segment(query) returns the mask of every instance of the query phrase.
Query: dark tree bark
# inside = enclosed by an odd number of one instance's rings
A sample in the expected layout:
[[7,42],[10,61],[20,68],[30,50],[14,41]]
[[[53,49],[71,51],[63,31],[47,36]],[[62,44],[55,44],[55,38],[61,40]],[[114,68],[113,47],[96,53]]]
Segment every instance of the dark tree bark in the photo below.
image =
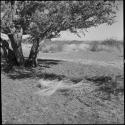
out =
[[41,38],[36,38],[38,39],[34,39],[33,43],[29,56],[28,61],[28,65],[32,67],[36,67],[37,65],[37,58],[38,50],[40,39]]
[[[5,58],[6,62],[8,62],[7,53],[6,45],[7,46],[9,47],[9,45],[7,41],[6,40],[2,40],[0,37],[1,47],[2,51],[3,49],[3,57]],[[1,55],[2,57],[2,52]]]
[[17,62],[20,66],[23,65],[24,65],[24,58],[21,44],[22,40],[22,32],[20,33],[21,32],[17,32],[19,33],[11,34],[12,33],[8,34],[8,36],[11,42],[11,45],[12,47],[17,60]]
[[6,40],[2,40],[1,38],[1,46],[3,50],[4,57],[6,61],[7,65],[5,64],[7,66],[6,69],[5,67],[6,71],[10,71],[12,68],[12,67],[16,65],[17,67],[18,65],[18,64],[14,51],[9,48],[9,44]]

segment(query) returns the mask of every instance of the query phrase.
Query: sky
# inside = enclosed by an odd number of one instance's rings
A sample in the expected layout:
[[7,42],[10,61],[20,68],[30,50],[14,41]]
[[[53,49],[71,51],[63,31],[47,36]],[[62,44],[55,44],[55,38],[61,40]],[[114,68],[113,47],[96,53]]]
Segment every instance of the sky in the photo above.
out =
[[111,25],[109,25],[103,24],[95,28],[96,27],[89,28],[87,33],[86,31],[85,37],[82,33],[81,38],[80,38],[76,35],[69,33],[71,32],[66,31],[59,33],[62,35],[58,38],[54,39],[55,40],[101,40],[113,38],[119,40],[123,40],[123,2],[122,0],[120,1],[119,10],[118,9],[116,17],[115,19],[117,22]]

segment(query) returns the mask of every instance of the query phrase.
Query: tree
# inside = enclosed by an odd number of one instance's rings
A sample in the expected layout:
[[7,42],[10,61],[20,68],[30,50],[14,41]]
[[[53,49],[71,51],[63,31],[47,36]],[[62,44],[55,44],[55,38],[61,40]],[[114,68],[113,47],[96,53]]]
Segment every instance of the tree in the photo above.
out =
[[105,23],[110,25],[114,23],[114,18],[116,14],[117,5],[117,1],[109,1],[105,0],[99,1],[89,1],[83,0],[85,1],[23,1],[13,1],[15,2],[8,1],[2,2],[1,4],[4,13],[1,19],[1,29],[3,33],[7,34],[11,42],[12,47],[15,54],[15,56],[19,65],[24,65],[25,61],[23,56],[21,43],[22,41],[22,35],[25,34],[29,34],[33,37],[32,42],[33,44],[29,55],[28,62],[31,66],[37,66],[36,61],[39,45],[40,42],[44,39],[49,39],[53,38],[58,37],[60,32],[63,31],[68,30],[72,33],[79,35],[79,32],[85,33],[86,29],[94,26],[94,27]]

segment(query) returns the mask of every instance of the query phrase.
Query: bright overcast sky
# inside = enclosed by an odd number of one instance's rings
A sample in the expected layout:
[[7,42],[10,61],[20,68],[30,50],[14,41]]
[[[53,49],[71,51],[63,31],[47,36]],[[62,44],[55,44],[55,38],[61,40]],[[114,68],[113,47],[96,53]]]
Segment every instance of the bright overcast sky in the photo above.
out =
[[63,40],[103,40],[109,38],[114,38],[119,40],[123,40],[123,1],[120,1],[119,10],[118,10],[116,19],[115,19],[117,22],[111,25],[112,26],[104,24],[97,27],[98,28],[93,27],[88,29],[88,33],[87,31],[85,36],[83,35],[81,35],[81,38],[77,37],[76,35],[72,34],[69,32],[61,32],[61,34],[60,38],[58,38],[56,39]]

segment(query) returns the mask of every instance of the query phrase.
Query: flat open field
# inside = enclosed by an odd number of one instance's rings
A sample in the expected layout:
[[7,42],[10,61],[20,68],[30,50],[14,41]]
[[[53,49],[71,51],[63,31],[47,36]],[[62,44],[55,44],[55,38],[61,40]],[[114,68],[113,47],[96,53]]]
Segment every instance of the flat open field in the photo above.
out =
[[[38,56],[38,60],[39,66],[35,68],[29,69],[19,68],[15,67],[10,73],[5,73],[2,67],[1,72],[1,78],[2,100],[2,123],[5,124],[53,124],[51,123],[60,124],[104,124],[111,123],[113,124],[124,123],[124,83],[123,62],[123,58],[121,54],[117,52],[111,52],[101,51],[97,52],[83,51],[71,52],[42,53],[40,52]],[[24,49],[24,55],[27,56],[28,54],[28,49]]]

